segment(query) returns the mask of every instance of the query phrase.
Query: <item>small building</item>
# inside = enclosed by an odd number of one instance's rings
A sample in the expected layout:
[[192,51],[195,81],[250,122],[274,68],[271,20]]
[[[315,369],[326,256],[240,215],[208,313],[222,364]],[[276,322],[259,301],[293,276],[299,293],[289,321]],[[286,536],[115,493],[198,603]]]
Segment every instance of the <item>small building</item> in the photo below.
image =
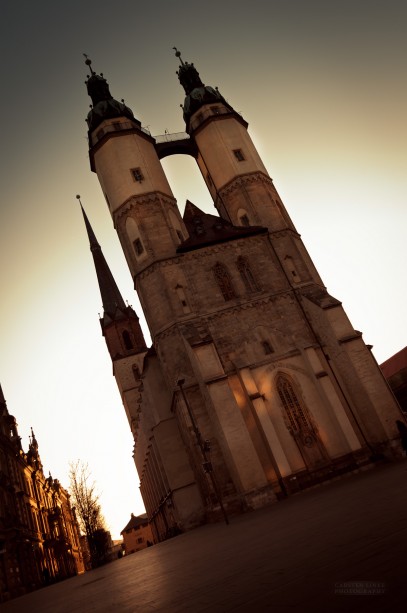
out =
[[404,413],[407,413],[407,347],[405,347],[387,360],[380,366],[383,373],[399,404]]
[[126,555],[139,551],[154,544],[154,540],[151,528],[146,514],[135,516],[132,512],[131,518],[125,528],[120,532],[123,537],[123,544]]

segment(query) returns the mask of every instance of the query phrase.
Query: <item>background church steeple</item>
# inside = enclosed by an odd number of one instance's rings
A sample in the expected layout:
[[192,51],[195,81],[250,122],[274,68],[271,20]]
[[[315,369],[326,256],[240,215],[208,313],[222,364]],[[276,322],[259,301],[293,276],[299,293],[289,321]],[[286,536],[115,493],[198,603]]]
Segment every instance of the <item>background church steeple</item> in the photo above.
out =
[[100,321],[103,333],[112,359],[146,351],[147,348],[137,315],[131,306],[126,305],[104,256],[78,195],[77,198],[80,203],[96,271],[104,312],[103,316]]

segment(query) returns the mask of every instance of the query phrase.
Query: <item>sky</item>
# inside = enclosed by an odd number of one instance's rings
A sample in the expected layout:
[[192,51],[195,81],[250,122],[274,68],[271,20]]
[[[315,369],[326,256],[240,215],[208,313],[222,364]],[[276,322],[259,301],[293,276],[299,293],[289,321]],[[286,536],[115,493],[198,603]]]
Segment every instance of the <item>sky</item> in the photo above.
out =
[[[103,72],[116,99],[123,99],[152,135],[184,131],[181,108],[184,95],[175,73],[179,64],[171,47],[178,46],[185,61],[194,62],[204,83],[214,86],[248,122],[250,134],[329,292],[340,301],[380,363],[407,345],[406,290],[406,199],[407,13],[406,1],[257,0],[213,2],[154,1],[146,3],[124,0],[117,4],[101,1],[3,0],[0,29],[1,137],[0,192],[0,380],[10,413],[16,416],[24,450],[33,426],[44,467],[67,488],[69,461],[86,461],[100,493],[102,509],[113,537],[117,539],[133,513],[144,513],[132,452],[133,442],[98,319],[102,306],[93,263],[76,194],[80,197],[123,296],[137,311],[148,339],[148,332],[102,191],[89,165],[85,119],[90,103],[84,82],[88,73],[82,53],[90,55],[95,72]],[[187,198],[208,212],[215,213],[208,192],[192,158],[177,156],[164,160],[164,167],[181,211]]]

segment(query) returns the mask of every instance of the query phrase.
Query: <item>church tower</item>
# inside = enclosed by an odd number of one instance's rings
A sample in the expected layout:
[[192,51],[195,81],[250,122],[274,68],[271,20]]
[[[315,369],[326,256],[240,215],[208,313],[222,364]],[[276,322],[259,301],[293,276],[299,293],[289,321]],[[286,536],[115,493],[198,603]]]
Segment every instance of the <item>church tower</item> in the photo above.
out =
[[[166,149],[144,129],[127,106],[113,99],[103,75],[90,74],[87,84],[94,105],[88,116],[90,166],[97,174],[119,236],[151,334],[152,346],[149,350],[128,324],[130,315],[119,303],[126,325],[107,322],[115,340],[108,340],[108,329],[102,324],[135,441],[135,459],[147,512],[159,539],[219,516],[221,508],[233,512],[260,507],[297,490],[400,452],[396,422],[402,415],[361,333],[353,328],[338,300],[329,295],[295,228],[248,133],[248,124],[215,88],[204,85],[194,65],[184,62],[176,49],[180,62],[178,76],[186,95],[183,107],[186,133],[182,139],[171,139]],[[188,201],[182,219],[159,159],[182,150],[195,157],[219,215],[207,214]],[[115,368],[116,361],[135,361],[141,381],[136,392],[127,394],[129,367]],[[134,345],[125,355],[124,328],[133,331]],[[116,339],[122,353],[114,354]],[[115,291],[108,295],[119,304]]]

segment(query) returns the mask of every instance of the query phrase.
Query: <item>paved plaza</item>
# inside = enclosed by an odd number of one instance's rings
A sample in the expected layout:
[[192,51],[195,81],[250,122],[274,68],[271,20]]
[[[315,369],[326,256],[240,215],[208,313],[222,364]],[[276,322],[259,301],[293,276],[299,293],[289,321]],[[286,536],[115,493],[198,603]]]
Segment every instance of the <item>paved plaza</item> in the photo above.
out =
[[257,612],[363,612],[398,613],[407,609],[407,460],[399,463],[382,465],[371,470],[349,476],[293,496],[268,508],[233,518],[229,526],[222,523],[205,526],[82,575],[48,587],[1,605],[1,613],[27,612],[31,613],[150,612],[184,613]]

